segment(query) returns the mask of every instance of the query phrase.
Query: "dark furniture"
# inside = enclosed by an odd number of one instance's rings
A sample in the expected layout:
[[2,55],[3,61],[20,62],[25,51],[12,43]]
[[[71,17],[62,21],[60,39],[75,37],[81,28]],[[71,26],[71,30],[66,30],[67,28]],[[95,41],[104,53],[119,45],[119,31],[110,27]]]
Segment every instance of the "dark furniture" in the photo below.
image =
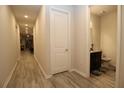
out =
[[100,71],[101,65],[101,58],[102,52],[100,51],[94,51],[90,53],[90,72],[92,73],[94,71]]

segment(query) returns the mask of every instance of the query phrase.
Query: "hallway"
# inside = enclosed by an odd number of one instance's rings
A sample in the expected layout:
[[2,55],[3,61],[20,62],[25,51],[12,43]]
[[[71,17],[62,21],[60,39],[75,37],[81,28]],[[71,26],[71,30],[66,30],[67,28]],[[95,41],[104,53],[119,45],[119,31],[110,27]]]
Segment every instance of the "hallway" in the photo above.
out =
[[17,66],[14,72],[10,81],[7,86],[8,87],[48,87],[46,86],[50,87],[50,86],[43,76],[43,75],[39,67],[38,66],[38,65],[35,60],[33,56],[33,54],[32,54],[28,51],[24,52],[22,52],[21,55],[21,59],[18,63],[17,61]]
[[[0,39],[1,44],[0,49],[0,87],[15,88],[73,88],[89,88],[93,87],[98,88],[111,88],[115,87],[115,71],[111,71],[109,68],[106,72],[100,72],[103,73],[99,76],[97,76],[90,74],[89,47],[88,42],[89,34],[87,33],[89,28],[87,22],[89,21],[87,12],[88,6],[41,6],[32,6],[34,5],[27,6],[19,5],[21,6],[16,5],[10,6],[5,5],[0,7],[0,12],[1,14],[0,21],[3,22],[0,26],[0,32],[1,30]],[[74,24],[78,24],[75,27]],[[25,50],[30,50],[30,52]],[[43,69],[39,68],[42,67]]]
[[[91,78],[87,79],[81,76],[75,72],[65,72],[53,75],[50,79],[45,79],[43,74],[35,60],[33,56],[34,55],[27,51],[21,53],[21,57],[20,61],[17,62],[17,65],[15,70],[7,86],[9,88],[51,88],[49,87],[54,88],[74,88],[78,87],[76,88],[82,87],[80,88],[102,87],[114,87],[114,79],[112,77],[114,76],[109,76],[109,74],[104,74],[98,77],[96,76],[91,76]],[[112,73],[111,71],[110,73]]]

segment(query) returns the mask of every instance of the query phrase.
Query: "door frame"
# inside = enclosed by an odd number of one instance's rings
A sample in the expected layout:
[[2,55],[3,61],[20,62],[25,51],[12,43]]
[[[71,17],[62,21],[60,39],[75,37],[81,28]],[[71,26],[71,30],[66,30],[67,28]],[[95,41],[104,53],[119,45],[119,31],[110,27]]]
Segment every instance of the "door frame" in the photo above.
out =
[[[49,16],[50,20],[50,25],[51,23],[51,14],[53,10],[67,13],[69,17],[69,31],[68,40],[68,44],[69,54],[68,52],[69,58],[69,65],[68,72],[70,70],[72,66],[71,57],[72,52],[71,43],[71,26],[72,28],[71,23],[71,15],[70,11],[56,7],[52,7],[54,6],[50,7],[49,12],[50,18]],[[51,36],[51,31],[52,33],[51,28],[51,24],[50,26],[50,73],[53,74],[52,69],[52,56],[53,54],[51,50],[52,50],[52,45],[51,47],[53,40]]]
[[[121,33],[121,6],[119,5],[117,5],[117,33],[116,38],[117,42],[116,55],[117,59],[116,57],[116,66],[115,79],[115,87],[119,87],[119,71],[120,57],[120,45],[121,37],[120,39]],[[88,42],[90,42],[90,38],[91,40],[90,35],[91,35],[90,30],[90,16],[88,20],[89,20],[89,24],[88,28],[89,26],[89,32],[88,30],[89,34],[88,32],[89,38]],[[90,71],[90,60],[89,61],[89,71]],[[88,11],[90,12],[90,7],[89,5],[89,10]],[[90,44],[88,45],[89,47],[90,50]],[[90,72],[89,72],[89,76],[90,76]],[[91,16],[90,13],[88,14]],[[89,57],[90,58],[90,54]],[[89,53],[90,53],[90,52],[89,51]]]
[[120,82],[119,78],[120,74],[119,71],[120,73],[120,52],[121,38],[121,16],[122,18],[121,13],[121,5],[118,5],[117,8],[117,46],[116,53],[117,51],[116,55],[117,59],[116,60],[116,68],[115,81],[115,87],[119,87],[119,82]]

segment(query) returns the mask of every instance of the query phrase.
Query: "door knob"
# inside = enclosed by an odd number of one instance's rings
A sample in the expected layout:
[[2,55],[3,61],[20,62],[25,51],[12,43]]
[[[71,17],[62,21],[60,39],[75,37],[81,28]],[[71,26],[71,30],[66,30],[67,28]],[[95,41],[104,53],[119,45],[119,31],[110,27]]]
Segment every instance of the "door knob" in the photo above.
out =
[[66,53],[68,50],[69,49],[65,49]]

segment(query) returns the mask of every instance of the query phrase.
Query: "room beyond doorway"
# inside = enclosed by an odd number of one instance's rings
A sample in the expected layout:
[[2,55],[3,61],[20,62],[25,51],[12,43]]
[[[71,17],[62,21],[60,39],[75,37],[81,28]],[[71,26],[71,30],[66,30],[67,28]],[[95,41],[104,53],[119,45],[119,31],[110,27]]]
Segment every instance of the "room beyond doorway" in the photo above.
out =
[[[91,76],[92,74],[99,77],[100,76],[109,72],[110,71],[112,71],[109,75],[112,73],[116,73],[116,67],[117,59],[116,61],[117,55],[116,51],[117,49],[117,6],[112,5],[114,6],[105,5],[101,6],[93,5],[94,6],[90,6],[90,38],[90,70]],[[110,76],[115,80],[115,74],[114,74]]]
[[20,43],[21,51],[23,51],[28,50],[33,53],[34,48],[33,45],[34,47],[33,42],[33,35],[27,34],[20,34],[20,41],[21,45]]

